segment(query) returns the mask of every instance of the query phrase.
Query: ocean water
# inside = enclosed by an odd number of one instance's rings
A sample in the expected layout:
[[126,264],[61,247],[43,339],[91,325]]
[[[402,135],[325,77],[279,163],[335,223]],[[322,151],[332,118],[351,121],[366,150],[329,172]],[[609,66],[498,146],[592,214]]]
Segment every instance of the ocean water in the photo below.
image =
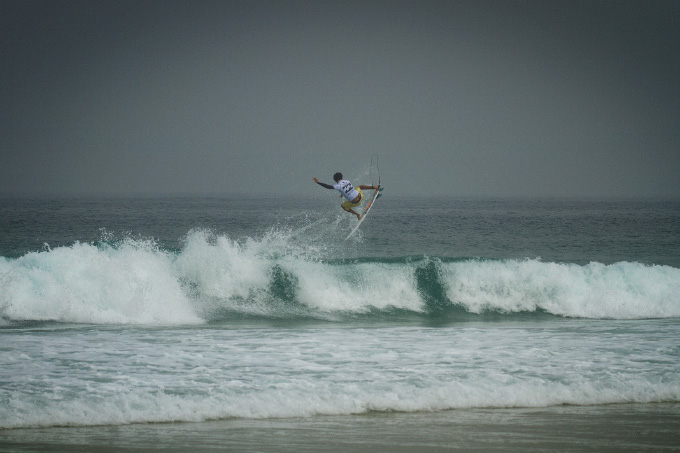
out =
[[0,198],[0,432],[5,436],[19,428],[122,426],[140,423],[299,419],[317,422],[326,416],[354,418],[373,414],[441,414],[459,411],[495,411],[625,404],[672,404],[677,415],[680,401],[680,202],[669,200],[517,200],[390,197],[387,190],[355,236],[343,240],[355,219],[340,210],[336,197],[313,198],[294,205],[278,198]]

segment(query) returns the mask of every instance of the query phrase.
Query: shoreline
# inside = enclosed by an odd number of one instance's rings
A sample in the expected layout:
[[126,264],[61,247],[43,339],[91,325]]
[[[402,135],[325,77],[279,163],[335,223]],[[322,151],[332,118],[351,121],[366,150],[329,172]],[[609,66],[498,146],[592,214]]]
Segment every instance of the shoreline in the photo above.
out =
[[420,451],[435,452],[456,449],[471,451],[537,452],[542,451],[632,451],[649,450],[680,451],[680,403],[649,403],[594,406],[558,406],[542,408],[498,409],[467,409],[417,413],[374,413],[354,415],[272,419],[232,419],[191,423],[137,424],[112,426],[29,428],[0,430],[0,450],[10,452],[37,451],[41,452],[64,451],[78,452],[91,451],[207,451],[212,450],[250,452],[262,451],[281,452],[333,452]]

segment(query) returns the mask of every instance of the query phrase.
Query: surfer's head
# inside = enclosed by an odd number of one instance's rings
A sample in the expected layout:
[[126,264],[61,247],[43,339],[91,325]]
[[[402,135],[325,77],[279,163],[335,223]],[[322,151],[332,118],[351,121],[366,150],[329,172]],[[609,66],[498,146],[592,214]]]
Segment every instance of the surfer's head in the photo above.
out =
[[334,182],[338,182],[343,179],[343,177],[342,173],[338,172],[334,174],[333,179],[336,181]]

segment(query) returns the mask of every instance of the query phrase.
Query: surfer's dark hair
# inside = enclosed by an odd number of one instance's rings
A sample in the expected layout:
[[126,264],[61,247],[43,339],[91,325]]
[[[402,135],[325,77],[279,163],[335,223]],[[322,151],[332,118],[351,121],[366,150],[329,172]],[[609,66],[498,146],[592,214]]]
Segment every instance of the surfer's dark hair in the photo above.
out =
[[334,174],[333,179],[337,182],[343,179],[343,177],[342,173],[338,172]]

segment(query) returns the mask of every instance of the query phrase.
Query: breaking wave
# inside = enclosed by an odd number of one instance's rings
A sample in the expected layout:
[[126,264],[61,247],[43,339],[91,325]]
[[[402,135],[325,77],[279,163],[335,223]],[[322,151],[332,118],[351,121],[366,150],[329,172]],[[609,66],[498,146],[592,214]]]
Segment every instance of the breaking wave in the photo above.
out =
[[6,322],[31,320],[75,323],[169,325],[206,323],[238,317],[310,318],[330,320],[340,320],[358,316],[384,318],[398,313],[454,319],[458,316],[525,313],[548,314],[566,317],[624,319],[680,317],[680,269],[668,266],[621,262],[606,265],[595,262],[586,265],[546,262],[537,259],[503,260],[416,256],[396,258],[329,259],[323,248],[293,240],[291,233],[271,232],[260,238],[235,239],[196,229],[188,234],[181,249],[176,251],[165,250],[152,240],[103,241],[96,243],[75,243],[70,246],[28,253],[18,258],[0,258],[0,316]]

